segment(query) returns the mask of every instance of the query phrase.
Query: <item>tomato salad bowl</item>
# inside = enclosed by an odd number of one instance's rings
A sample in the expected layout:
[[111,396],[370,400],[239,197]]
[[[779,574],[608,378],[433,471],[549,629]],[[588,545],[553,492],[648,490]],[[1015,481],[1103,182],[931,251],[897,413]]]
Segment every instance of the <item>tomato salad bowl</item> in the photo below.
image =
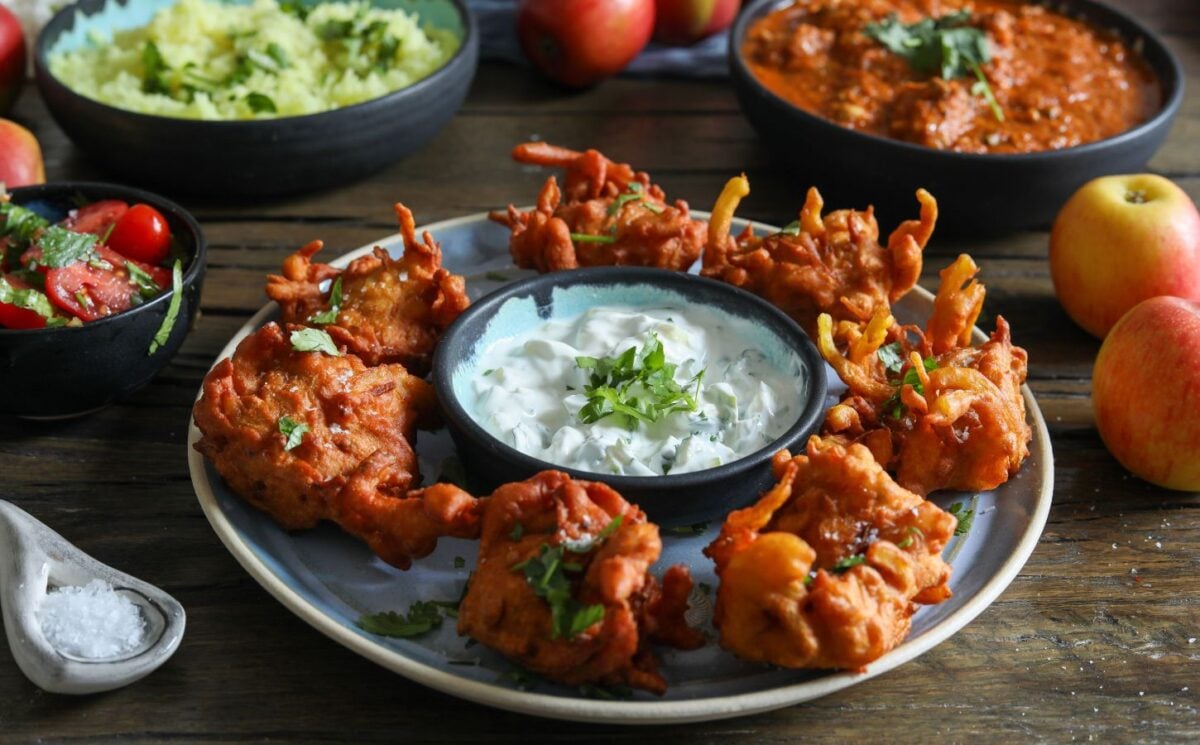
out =
[[101,408],[144,387],[170,360],[188,333],[197,311],[204,272],[206,242],[196,219],[176,204],[152,193],[117,185],[83,182],[61,182],[13,189],[0,207],[0,337],[0,413],[30,418],[60,418],[80,415]]

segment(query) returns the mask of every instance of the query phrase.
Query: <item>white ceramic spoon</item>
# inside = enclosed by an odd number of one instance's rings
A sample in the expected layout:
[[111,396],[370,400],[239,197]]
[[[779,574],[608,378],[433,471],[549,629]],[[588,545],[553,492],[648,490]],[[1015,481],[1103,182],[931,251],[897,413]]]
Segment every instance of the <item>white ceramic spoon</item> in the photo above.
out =
[[[6,633],[15,660],[28,678],[41,688],[54,693],[81,694],[110,690],[132,683],[158,668],[174,653],[183,636],[186,612],[174,598],[156,587],[96,561],[42,523],[9,502],[0,500],[0,601]],[[144,642],[137,648],[118,657],[97,660],[75,657],[56,650],[44,636],[37,613],[50,588],[85,585],[94,578],[107,582],[136,605],[145,622]]]

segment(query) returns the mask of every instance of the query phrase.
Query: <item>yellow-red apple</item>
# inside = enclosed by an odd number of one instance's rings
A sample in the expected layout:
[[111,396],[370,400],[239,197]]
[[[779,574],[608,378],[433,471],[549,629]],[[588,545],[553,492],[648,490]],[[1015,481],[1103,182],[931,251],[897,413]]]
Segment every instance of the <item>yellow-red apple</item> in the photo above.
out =
[[25,79],[26,67],[26,45],[22,29],[18,20],[4,5],[0,3],[0,116],[6,114],[11,108],[20,92]]
[[0,182],[10,189],[20,186],[44,183],[45,179],[43,158],[40,147],[35,137],[28,130],[12,121],[0,119]]
[[1101,347],[1093,370],[1092,397],[1096,424],[1105,445],[1123,466],[1147,481],[1173,490],[1200,491],[1200,382],[1200,303],[1179,298],[1162,296],[1140,302],[1114,325]]
[[727,28],[732,22],[740,5],[740,0],[656,0],[656,14],[654,40],[668,44],[683,45],[691,44]]
[[1086,183],[1068,200],[1054,221],[1050,239],[1050,270],[1057,297],[1071,318],[1087,331],[1101,339],[1128,310],[1143,300],[1163,294],[1200,301],[1200,214],[1189,196],[1173,182],[1160,176],[1145,174],[1102,177]]

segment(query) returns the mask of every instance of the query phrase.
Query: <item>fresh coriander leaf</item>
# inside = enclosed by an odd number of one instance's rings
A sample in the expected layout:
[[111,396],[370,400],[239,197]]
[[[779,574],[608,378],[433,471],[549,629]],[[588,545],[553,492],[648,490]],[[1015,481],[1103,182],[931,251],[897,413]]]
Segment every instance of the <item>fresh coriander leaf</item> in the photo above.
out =
[[798,236],[801,228],[799,220],[794,220],[783,227],[774,235],[778,236]]
[[978,502],[978,495],[972,498],[972,504],[971,508],[966,508],[963,502],[957,502],[952,505],[946,510],[951,514],[957,518],[958,522],[953,535],[960,536],[968,534],[972,527]]
[[328,20],[316,27],[315,32],[319,38],[325,41],[333,41],[347,38],[353,34],[355,25],[353,21],[343,19],[341,20]]
[[79,261],[85,261],[92,257],[98,237],[89,233],[79,233],[57,225],[53,225],[48,227],[38,235],[34,244],[42,250],[41,264],[50,268],[60,268]]
[[0,303],[6,303],[36,313],[46,320],[47,326],[56,326],[65,324],[68,320],[57,315],[54,308],[49,299],[45,294],[33,288],[19,288],[12,285],[6,276],[0,275]]
[[620,195],[607,207],[607,216],[616,216],[624,206],[630,202],[642,202],[643,200],[640,193],[625,193]]
[[849,557],[845,557],[834,564],[831,571],[836,572],[843,572],[855,566],[866,563],[865,555],[861,554],[857,554]]
[[900,342],[894,342],[881,346],[877,351],[877,355],[887,371],[897,373],[902,369],[904,362]]
[[527,583],[536,596],[544,599],[551,612],[551,638],[572,638],[602,618],[604,613],[603,605],[584,606],[571,596],[572,584],[565,574],[569,571],[578,573],[584,568],[580,565],[564,561],[565,546],[560,545],[552,547],[542,543],[537,554],[513,566],[511,570],[523,572]]
[[561,545],[571,552],[578,554],[586,554],[598,547],[619,528],[623,520],[623,515],[617,515],[598,533],[593,537],[586,537],[575,540],[564,540]]
[[334,281],[331,288],[329,301],[330,307],[325,311],[315,314],[309,318],[309,322],[321,325],[335,323],[340,312],[343,298],[342,291],[342,277],[338,276]]
[[501,282],[506,282],[510,280],[510,277],[505,273],[497,271],[489,271],[485,273],[485,278],[489,280]]
[[519,667],[515,667],[503,675],[503,677],[513,683],[516,688],[523,691],[531,690],[541,683],[542,679],[537,675]]
[[267,53],[280,69],[284,69],[290,66],[290,62],[287,53],[277,42],[270,42],[267,46]]
[[153,278],[150,274],[131,261],[126,261],[126,268],[129,273],[130,280],[134,284],[142,298],[151,298],[157,295],[162,289]]
[[465,558],[461,556],[455,556],[453,559],[453,567],[456,569],[460,569],[465,567]]
[[661,215],[663,212],[663,208],[651,202],[646,201],[642,200],[641,206],[656,215]]
[[[48,227],[50,223],[32,210],[7,202],[0,202],[0,217],[4,218],[0,225],[0,237],[9,238],[8,256],[13,257],[26,249],[36,233]],[[16,266],[16,260],[9,260],[9,266]]]
[[382,636],[404,638],[419,636],[441,626],[443,616],[434,602],[418,601],[412,604],[407,615],[394,612],[385,612],[360,616],[356,624],[365,631]]
[[290,333],[290,340],[294,350],[301,352],[321,352],[330,356],[342,356],[340,352],[327,332],[321,329],[311,328],[304,328]]
[[145,41],[141,53],[142,71],[142,89],[144,93],[169,95],[171,91],[167,77],[170,70],[156,44],[151,41]]
[[166,314],[148,349],[148,355],[152,355],[167,343],[178,316],[181,307],[183,291],[182,274],[182,262],[177,259],[174,263],[172,271],[172,293]]
[[246,102],[250,109],[255,113],[277,113],[277,109],[273,99],[266,95],[258,92],[252,92],[246,95]]
[[600,604],[591,605],[583,607],[570,617],[568,631],[564,636],[569,639],[577,635],[604,618],[605,614],[604,606]]
[[664,529],[666,533],[674,535],[688,536],[701,535],[705,533],[709,526],[709,522],[700,522],[685,526],[677,526]]
[[616,685],[610,686],[595,684],[586,684],[578,686],[578,690],[581,695],[589,698],[605,700],[626,700],[632,698],[633,691],[630,687]]
[[525,531],[522,523],[518,521],[514,525],[513,529],[509,532],[509,537],[513,542],[519,541],[523,538]]
[[303,439],[303,435],[309,431],[309,426],[305,423],[297,421],[287,416],[282,416],[278,422],[278,427],[279,431],[285,438],[284,450],[289,451],[300,445]]

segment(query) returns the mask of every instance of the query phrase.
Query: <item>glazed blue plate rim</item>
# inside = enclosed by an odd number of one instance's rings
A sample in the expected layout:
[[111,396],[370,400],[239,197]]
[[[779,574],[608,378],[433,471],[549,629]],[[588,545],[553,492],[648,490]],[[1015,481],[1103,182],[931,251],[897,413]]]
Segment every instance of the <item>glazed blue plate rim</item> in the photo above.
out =
[[[193,446],[201,433],[189,422],[188,461],[191,480],[204,514],[229,552],[264,589],[301,619],[342,646],[413,681],[466,700],[515,712],[569,721],[647,725],[717,720],[769,711],[821,697],[873,678],[923,654],[957,632],[989,606],[1015,578],[1038,543],[1048,515],[1053,493],[1053,456],[1046,424],[1027,385],[1023,391],[1033,433],[1031,455],[1022,472],[996,491],[1006,491],[1005,506],[1020,500],[1017,511],[1024,513],[1024,529],[1012,537],[1011,551],[994,566],[980,569],[988,573],[974,594],[923,609],[958,606],[927,630],[910,635],[902,644],[859,672],[832,672],[751,692],[676,700],[609,701],[517,690],[498,684],[469,679],[452,666],[438,667],[421,661],[404,646],[397,647],[358,629],[334,604],[321,601],[306,584],[322,579],[290,575],[270,546],[259,543],[222,508],[214,486],[229,494]],[[470,231],[488,219],[485,212],[424,226],[442,242],[450,232]],[[277,306],[270,302],[248,321],[217,356],[217,361],[230,354],[238,342],[277,313]],[[378,246],[393,247],[403,245],[398,233],[341,256],[334,264],[342,266]],[[907,296],[927,309],[932,307],[932,295],[918,286]],[[955,565],[955,573],[971,576],[975,565]],[[272,524],[267,516],[256,513],[250,518],[257,525]],[[754,229],[776,232],[776,227],[752,222]],[[982,331],[975,330],[976,342],[983,340]],[[411,572],[423,571],[419,563]],[[976,537],[978,529],[964,538]],[[663,668],[670,679],[669,665]]]

